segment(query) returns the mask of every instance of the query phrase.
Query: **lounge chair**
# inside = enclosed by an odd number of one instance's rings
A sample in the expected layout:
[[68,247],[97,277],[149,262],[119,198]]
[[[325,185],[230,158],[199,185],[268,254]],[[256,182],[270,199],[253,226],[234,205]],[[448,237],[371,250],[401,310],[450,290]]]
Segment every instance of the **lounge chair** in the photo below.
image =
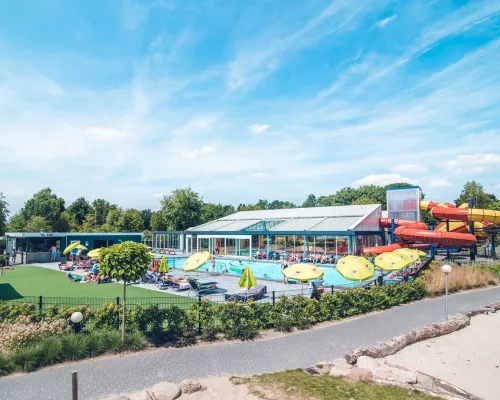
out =
[[191,288],[190,288],[189,292],[194,291],[195,291],[196,295],[203,295],[210,292],[214,291],[219,288],[217,288],[217,282],[206,282],[202,283],[196,279],[188,278],[187,280],[190,285]]
[[235,300],[241,300],[245,301],[251,299],[258,300],[264,297],[267,292],[267,286],[263,285],[258,285],[254,287],[249,289],[242,289],[232,293],[227,293],[224,295],[226,300],[230,301]]
[[83,280],[83,278],[82,277],[77,275],[73,275],[70,273],[67,274],[68,279],[69,279],[73,282],[79,282]]

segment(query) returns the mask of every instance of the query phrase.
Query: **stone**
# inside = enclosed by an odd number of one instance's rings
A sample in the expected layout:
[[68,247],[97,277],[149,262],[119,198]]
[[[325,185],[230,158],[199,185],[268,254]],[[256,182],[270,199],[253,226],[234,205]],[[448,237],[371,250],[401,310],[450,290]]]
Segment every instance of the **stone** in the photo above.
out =
[[348,374],[346,375],[345,379],[352,382],[369,382],[373,380],[373,375],[371,370],[360,368],[354,368],[348,370]]
[[419,387],[434,393],[438,393],[438,389],[435,384],[435,378],[429,375],[419,372],[417,374],[417,384]]
[[328,362],[329,365],[334,366],[339,366],[352,367],[351,364],[348,363],[345,358],[336,358],[330,362]]
[[303,369],[305,370],[303,371],[310,375],[314,376],[317,375],[321,375],[321,373],[317,368],[313,367],[309,368]]
[[325,363],[326,364],[322,364],[320,368],[319,366],[317,369],[321,375],[328,375],[330,371],[331,367],[329,364]]
[[374,378],[383,380],[388,381],[392,379],[392,369],[389,367],[383,365],[376,368],[373,372]]
[[346,377],[352,368],[347,368],[340,366],[334,366],[330,368],[329,374],[330,376],[339,377]]
[[496,302],[498,303],[493,303],[486,306],[486,307],[494,309],[496,311],[500,310],[500,302]]
[[200,391],[203,391],[207,389],[206,386],[203,385],[198,381],[194,379],[186,379],[182,381],[181,386],[182,393],[189,394]]
[[356,366],[359,368],[361,368],[373,370],[378,367],[379,367],[380,363],[379,361],[369,356],[361,356],[357,359]]
[[121,396],[115,399],[116,400],[130,400],[130,398],[126,396]]
[[406,371],[398,369],[392,369],[392,377],[390,380],[395,382],[413,384],[417,383],[417,374],[414,372],[410,371]]
[[484,314],[495,313],[496,311],[494,308],[486,307],[478,309],[466,313],[465,315],[470,318],[477,315]]
[[180,387],[174,383],[166,382],[160,382],[152,387],[148,392],[152,400],[174,400],[180,397],[182,393]]
[[369,356],[373,358],[382,358],[396,353],[405,347],[416,342],[427,339],[444,335],[464,328],[470,324],[470,318],[465,315],[458,314],[443,322],[429,325],[424,327],[413,330],[405,334],[397,336],[387,341],[380,342],[371,347],[362,347],[354,350],[346,354],[345,358],[348,363],[352,364],[356,363],[357,359],[362,356]]

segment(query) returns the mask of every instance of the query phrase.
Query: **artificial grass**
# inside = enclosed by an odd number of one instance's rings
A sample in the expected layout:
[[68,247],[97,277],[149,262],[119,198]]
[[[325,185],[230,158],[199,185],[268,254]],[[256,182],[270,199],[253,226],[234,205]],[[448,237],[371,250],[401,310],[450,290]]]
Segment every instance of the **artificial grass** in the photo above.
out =
[[249,384],[250,392],[267,399],[266,392],[276,393],[277,390],[281,390],[286,397],[282,398],[325,400],[429,400],[437,398],[419,392],[411,391],[399,387],[385,386],[374,383],[350,383],[341,378],[326,376],[311,376],[300,370],[289,371],[260,375],[249,378],[233,378],[231,379],[234,384]]
[[[123,296],[123,284],[113,283],[107,283],[103,284],[71,282],[63,272],[51,270],[46,268],[33,266],[19,266],[12,270],[5,271],[0,277],[0,298],[9,299],[19,299],[25,297],[35,296],[58,297],[101,298],[114,298]],[[187,302],[191,299],[173,294],[145,289],[132,286],[127,286],[126,292],[128,298],[144,298],[161,297],[184,298]]]

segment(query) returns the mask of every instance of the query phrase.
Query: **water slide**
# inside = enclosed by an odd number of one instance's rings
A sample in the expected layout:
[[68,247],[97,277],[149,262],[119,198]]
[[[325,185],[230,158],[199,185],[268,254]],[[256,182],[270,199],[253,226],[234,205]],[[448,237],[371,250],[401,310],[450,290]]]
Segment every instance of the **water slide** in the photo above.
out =
[[[473,223],[476,229],[483,229],[496,225],[500,226],[500,211],[468,208],[466,204],[456,207],[450,203],[439,203],[427,201],[420,201],[420,208],[428,211],[437,219],[448,221],[448,228],[445,221],[438,225],[435,230],[428,230],[427,225],[421,222],[401,220],[394,220],[394,235],[401,239],[405,243],[374,247],[366,247],[360,250],[364,254],[378,254],[393,251],[398,248],[405,247],[420,247],[432,244],[445,247],[473,247],[477,242],[477,238],[469,232],[469,223]],[[392,227],[392,220],[383,217],[380,221],[380,227]],[[486,237],[487,233],[479,231],[476,235],[480,237]]]

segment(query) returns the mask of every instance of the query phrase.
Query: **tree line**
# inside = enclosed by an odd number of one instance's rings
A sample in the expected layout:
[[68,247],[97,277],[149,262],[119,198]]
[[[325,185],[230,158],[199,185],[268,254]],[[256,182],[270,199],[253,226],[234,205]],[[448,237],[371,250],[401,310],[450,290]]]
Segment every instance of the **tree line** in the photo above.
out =
[[[49,188],[43,189],[33,195],[16,214],[10,215],[7,200],[0,191],[0,236],[7,232],[123,232],[180,231],[241,211],[282,209],[286,208],[372,204],[382,204],[383,209],[386,209],[386,188],[411,186],[407,183],[395,183],[386,186],[366,185],[357,188],[345,187],[331,195],[323,196],[310,195],[300,204],[279,200],[270,201],[260,199],[256,204],[240,204],[236,207],[229,204],[203,202],[201,195],[190,188],[174,190],[160,200],[160,208],[156,211],[145,209],[123,208],[104,199],[96,199],[91,202],[80,196],[67,207],[64,199],[58,196]],[[470,181],[465,184],[459,196],[455,201],[457,206],[472,199],[476,208],[487,208],[500,210],[500,202],[495,195],[486,192],[481,184],[475,181]],[[431,225],[437,223],[429,213],[423,213],[423,221]]]

